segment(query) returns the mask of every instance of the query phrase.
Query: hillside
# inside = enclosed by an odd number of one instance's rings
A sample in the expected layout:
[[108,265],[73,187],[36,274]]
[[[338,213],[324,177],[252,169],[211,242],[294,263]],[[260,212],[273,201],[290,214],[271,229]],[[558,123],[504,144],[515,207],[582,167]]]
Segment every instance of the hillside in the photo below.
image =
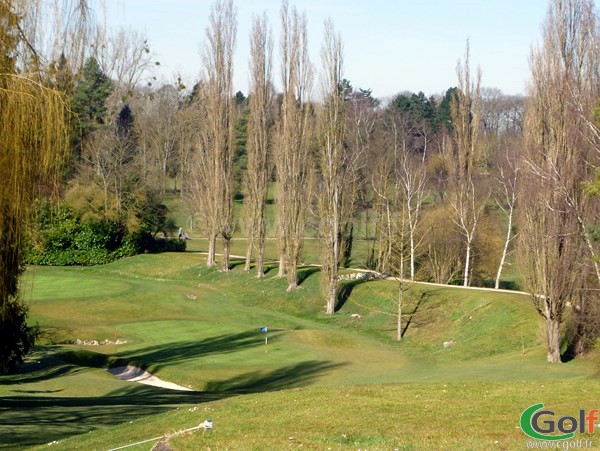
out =
[[[255,449],[263,449],[277,429],[298,431],[289,434],[321,447],[347,443],[317,430],[329,430],[322,420],[345,416],[350,403],[358,411],[342,421],[350,435],[360,432],[352,446],[391,446],[399,439],[395,416],[375,421],[382,429],[373,439],[364,424],[365,415],[381,415],[383,397],[388,410],[409,413],[405,398],[425,397],[431,408],[441,408],[431,391],[453,387],[448,396],[455,409],[486,409],[476,402],[488,392],[512,394],[508,402],[517,413],[539,399],[518,387],[564,387],[576,379],[594,385],[595,359],[579,360],[558,366],[546,364],[538,333],[538,317],[526,296],[414,285],[408,294],[403,319],[406,328],[402,342],[395,342],[397,284],[389,281],[372,281],[345,286],[345,301],[335,316],[326,316],[318,292],[319,271],[312,267],[304,267],[302,289],[285,294],[286,283],[269,275],[260,281],[236,267],[229,275],[205,268],[204,256],[191,252],[181,254],[142,255],[104,266],[88,268],[30,268],[26,290],[32,317],[43,329],[46,346],[40,346],[22,375],[0,377],[0,443],[23,446],[49,443],[75,434],[90,433],[63,443],[61,450],[87,443],[86,448],[101,449],[182,429],[211,415],[225,435],[217,427],[207,439],[219,447],[252,437]],[[192,388],[197,392],[175,392],[122,381],[108,374],[103,368],[128,363],[138,365],[165,380]],[[84,346],[65,344],[77,340],[102,340],[117,337],[128,342],[122,345]],[[304,406],[293,416],[280,417],[292,398]],[[268,326],[268,348],[259,329]],[[239,421],[255,422],[255,426],[239,427]],[[190,438],[187,447],[194,449],[196,438]],[[442,343],[453,340],[456,344],[446,349]],[[459,419],[443,428],[461,426]],[[320,425],[312,436],[314,420]],[[518,417],[504,419],[516,424]],[[261,431],[251,432],[260,424]]]

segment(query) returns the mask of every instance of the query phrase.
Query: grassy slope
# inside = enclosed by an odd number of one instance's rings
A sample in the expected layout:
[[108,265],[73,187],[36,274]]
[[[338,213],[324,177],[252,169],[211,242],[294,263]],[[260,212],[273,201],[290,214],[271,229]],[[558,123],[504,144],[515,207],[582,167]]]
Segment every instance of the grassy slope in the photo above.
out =
[[[129,342],[124,346],[88,347],[61,345],[42,348],[26,374],[0,378],[0,446],[33,445],[61,439],[61,448],[103,449],[189,427],[210,416],[215,420],[216,430],[172,439],[178,449],[197,449],[201,444],[212,448],[277,449],[301,442],[318,448],[345,446],[383,449],[395,446],[444,443],[484,449],[495,436],[504,443],[523,443],[523,436],[514,430],[520,411],[539,400],[563,408],[590,407],[596,387],[594,361],[575,361],[559,366],[546,365],[538,337],[538,318],[525,296],[444,288],[412,287],[404,308],[405,337],[401,344],[395,343],[395,284],[385,280],[344,286],[346,301],[334,317],[325,315],[318,294],[318,271],[305,267],[303,289],[284,294],[286,283],[273,277],[257,280],[237,268],[230,274],[204,269],[202,256],[190,253],[140,256],[97,268],[36,268],[29,272],[34,287],[27,289],[32,315],[46,330],[47,341],[112,338],[116,334]],[[193,394],[168,391],[116,380],[101,368],[126,362],[139,364],[164,379],[201,390]],[[266,324],[271,332],[268,353],[258,329]],[[464,432],[469,421],[478,421],[473,432]],[[458,345],[444,350],[441,343],[452,340]],[[491,424],[490,409],[495,410],[498,424]],[[62,441],[67,435],[87,434]]]

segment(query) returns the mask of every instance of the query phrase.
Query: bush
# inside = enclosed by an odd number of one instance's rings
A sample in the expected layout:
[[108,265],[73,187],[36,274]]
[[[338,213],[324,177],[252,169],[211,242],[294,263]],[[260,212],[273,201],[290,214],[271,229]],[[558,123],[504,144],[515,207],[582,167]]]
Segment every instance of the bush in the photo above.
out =
[[135,245],[139,252],[157,253],[164,252],[184,252],[186,249],[186,241],[181,239],[171,238],[157,238],[146,232],[140,232],[132,236],[132,239],[135,243]]
[[41,232],[37,238],[37,243],[30,247],[26,260],[29,264],[61,266],[79,265],[88,266],[108,263],[122,257],[135,255],[135,249],[130,246],[124,247],[126,230],[114,221],[91,222],[83,223],[77,218],[70,217],[57,224],[50,225],[47,229]]
[[39,335],[39,326],[28,326],[26,322],[28,311],[27,307],[16,300],[8,302],[3,308],[2,316],[0,314],[0,373],[13,373],[34,344],[36,339]]
[[131,256],[145,252],[157,253],[162,252],[178,252],[185,251],[185,240],[155,238],[146,228],[134,233],[129,233],[121,223],[113,220],[89,220],[85,221],[63,204],[52,210],[48,203],[38,205],[34,220],[34,227],[39,230],[31,239],[26,258],[26,263],[40,265],[65,266],[77,265],[86,266],[105,264],[121,258]]

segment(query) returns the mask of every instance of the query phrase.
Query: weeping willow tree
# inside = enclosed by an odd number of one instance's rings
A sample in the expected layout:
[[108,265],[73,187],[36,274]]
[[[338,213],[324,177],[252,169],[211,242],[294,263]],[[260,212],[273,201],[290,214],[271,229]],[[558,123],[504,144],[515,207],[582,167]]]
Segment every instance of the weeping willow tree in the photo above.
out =
[[17,50],[26,38],[20,25],[21,13],[27,5],[26,1],[0,1],[0,15],[3,19],[0,23],[0,181],[0,276],[0,372],[12,372],[28,351],[35,337],[35,329],[26,324],[27,310],[19,296],[19,280],[24,270],[23,253],[32,202],[43,190],[47,190],[57,172],[58,164],[66,153],[68,140],[66,122],[67,115],[66,104],[61,93],[47,88],[40,83],[28,77],[23,69],[17,74],[17,65],[21,56]]

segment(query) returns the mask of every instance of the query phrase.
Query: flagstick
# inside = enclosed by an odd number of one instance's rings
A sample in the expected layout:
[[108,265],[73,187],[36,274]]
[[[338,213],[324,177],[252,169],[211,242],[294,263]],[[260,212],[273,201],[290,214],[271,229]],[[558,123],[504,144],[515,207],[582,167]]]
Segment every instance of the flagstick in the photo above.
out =
[[268,333],[265,333],[265,352],[268,352]]

